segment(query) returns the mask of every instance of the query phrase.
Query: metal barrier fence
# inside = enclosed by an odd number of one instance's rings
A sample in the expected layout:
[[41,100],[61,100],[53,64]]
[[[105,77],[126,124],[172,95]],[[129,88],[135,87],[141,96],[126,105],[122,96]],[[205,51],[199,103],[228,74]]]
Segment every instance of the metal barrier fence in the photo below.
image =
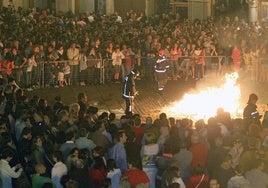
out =
[[[97,71],[98,75],[96,75],[96,72],[87,72],[87,74],[93,74],[94,78],[92,78],[100,84],[105,84],[105,83],[108,79],[112,79],[113,73],[112,63],[112,59],[88,59],[87,62],[87,71],[91,69],[94,69],[90,71]],[[73,61],[68,60],[64,60],[62,61],[58,61],[42,62],[40,65],[40,71],[39,75],[41,75],[40,84],[41,88],[46,86],[47,79],[46,81],[47,74],[51,74],[51,72],[46,71],[46,67],[52,66],[50,68],[52,67],[52,69],[58,69],[54,66],[61,66],[66,63],[68,64]],[[221,65],[223,64],[227,64],[227,57],[225,56],[205,56],[205,60],[207,65],[207,69],[210,70],[214,71],[218,71],[221,69]],[[146,67],[149,64],[153,65],[155,58],[155,57],[151,58],[151,59],[147,57],[140,57],[136,58],[131,58],[131,68],[135,68],[138,66],[146,77],[147,72],[146,71]],[[192,56],[180,56],[178,63],[177,61],[178,66],[183,70],[183,67],[180,67],[185,59],[192,61],[195,58]],[[78,82],[80,78],[80,71],[78,71],[74,78]],[[167,63],[169,64],[174,62],[175,61],[171,59],[167,59]],[[57,81],[57,75],[53,75],[53,80],[50,81],[54,82],[52,81]],[[76,68],[76,69],[80,69],[80,64],[78,64]],[[137,60],[139,60],[139,65],[137,61]],[[73,69],[72,65],[71,67],[70,65],[71,69]],[[209,60],[211,62],[208,64]],[[177,69],[179,67],[174,67]],[[74,75],[70,75],[71,77]],[[124,62],[123,65],[125,65]],[[209,59],[206,58],[211,58]],[[122,74],[122,69],[121,72]]]
[[[85,62],[86,64],[86,68],[82,75],[80,71],[81,67],[80,63],[74,66],[70,65],[71,68],[70,73],[71,84],[78,84],[84,75],[84,79],[91,79],[90,81],[94,83],[100,84],[104,84],[108,81],[113,79],[113,73],[112,59],[89,59]],[[51,85],[51,82],[58,82],[58,77],[57,73],[63,72],[62,68],[64,64],[68,64],[73,61],[67,60],[59,61],[41,62],[38,69],[39,72],[36,74],[40,75],[39,84],[41,87],[45,87],[47,84]],[[204,56],[206,66],[206,70],[211,71],[219,72],[223,71],[223,67],[225,69],[231,70],[232,61],[231,57],[223,56]],[[131,68],[138,68],[142,72],[143,76],[147,76],[152,73],[147,71],[149,66],[149,71],[153,71],[153,67],[156,57],[149,57],[145,57],[131,58]],[[260,80],[261,74],[260,76],[261,69],[264,65],[264,62],[268,62],[262,58],[258,58],[260,59],[255,59],[250,62],[244,63],[244,71],[251,71],[251,75],[252,79],[256,80]],[[188,60],[193,68],[194,56],[180,56],[178,63],[176,61],[177,67],[171,67],[178,72],[180,68],[183,72],[184,66],[184,61]],[[170,59],[166,59],[168,64],[174,63],[174,60]],[[128,74],[122,72],[123,68],[120,74]],[[76,72],[72,72],[74,68]],[[73,81],[76,80],[76,83]]]

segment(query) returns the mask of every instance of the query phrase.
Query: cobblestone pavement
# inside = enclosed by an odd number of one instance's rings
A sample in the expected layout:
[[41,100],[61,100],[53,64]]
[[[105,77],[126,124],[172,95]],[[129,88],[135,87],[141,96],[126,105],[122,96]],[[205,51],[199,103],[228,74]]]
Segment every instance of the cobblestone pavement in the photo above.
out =
[[[48,100],[49,104],[53,105],[55,96],[60,95],[64,104],[69,104],[77,101],[78,92],[86,92],[89,100],[87,104],[98,107],[100,112],[104,111],[113,112],[119,117],[124,113],[125,103],[121,96],[122,83],[111,83],[107,84],[94,86],[68,86],[60,88],[41,88],[27,93],[29,97],[37,95]],[[162,112],[161,109],[165,106],[174,101],[180,100],[184,94],[196,88],[198,83],[202,82],[208,84],[217,85],[215,74],[214,77],[209,76],[198,82],[192,80],[185,82],[184,80],[168,81],[164,92],[161,94],[157,92],[155,84],[151,81],[144,80],[137,80],[136,83],[139,94],[135,99],[135,113],[139,113],[144,118],[148,116],[155,118]],[[249,80],[247,77],[243,77],[238,80],[241,90],[241,98],[242,104],[246,104],[249,94],[255,92],[259,97],[259,101],[258,105],[262,114],[267,109],[268,97],[268,84],[257,83]]]

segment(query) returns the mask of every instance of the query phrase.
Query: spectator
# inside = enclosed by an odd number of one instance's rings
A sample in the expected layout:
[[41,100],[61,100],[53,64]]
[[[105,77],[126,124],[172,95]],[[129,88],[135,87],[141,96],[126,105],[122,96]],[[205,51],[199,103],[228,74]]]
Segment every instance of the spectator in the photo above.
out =
[[33,83],[32,74],[33,76],[33,71],[34,67],[37,67],[37,64],[35,60],[35,56],[34,54],[30,54],[27,62],[26,73],[26,88],[30,91],[32,91],[32,87],[31,89]]
[[87,109],[87,105],[88,99],[86,94],[84,93],[79,93],[78,96],[78,103],[80,107],[78,116],[80,121],[83,119],[86,114]]
[[63,187],[60,182],[62,176],[66,175],[68,171],[67,166],[61,161],[63,161],[63,157],[62,152],[58,151],[55,151],[53,154],[53,160],[55,163],[52,169],[51,174],[52,183],[54,184],[56,188],[63,188]]
[[156,182],[157,168],[155,162],[156,157],[159,153],[160,149],[159,150],[159,146],[156,142],[156,138],[154,133],[152,132],[148,132],[147,134],[146,132],[145,139],[146,141],[144,146],[142,146],[141,150],[142,164],[142,168],[143,170],[147,175],[150,181],[150,188],[155,188],[156,186]]
[[241,187],[246,188],[250,188],[251,186],[249,181],[244,177],[243,173],[244,173],[242,169],[241,169],[239,165],[235,167],[235,176],[231,177],[228,181],[227,188],[237,188]]
[[185,185],[181,177],[180,176],[180,172],[178,168],[179,167],[172,166],[170,167],[164,172],[162,181],[161,182],[161,188],[163,188],[170,187],[172,184],[177,183],[180,185],[180,188],[185,188]]
[[73,132],[68,132],[66,135],[66,142],[61,145],[60,147],[60,151],[63,153],[64,161],[67,161],[67,158],[71,151],[73,149],[77,147],[75,143],[74,144],[75,138],[75,136]]
[[228,153],[231,155],[232,159],[232,167],[235,168],[239,163],[241,155],[244,150],[244,147],[242,142],[241,139],[236,139],[233,143],[233,145],[231,149],[230,149]]
[[187,184],[190,176],[191,174],[191,167],[190,167],[192,159],[193,159],[193,154],[187,149],[185,141],[184,141],[180,143],[180,150],[179,152],[174,154],[173,159],[174,160],[178,162],[179,164],[180,175],[182,178],[185,184]]
[[207,165],[209,175],[213,177],[214,176],[214,172],[217,172],[219,167],[226,156],[228,151],[223,146],[223,138],[221,136],[214,138],[214,143],[216,144],[212,144],[215,146],[211,146],[211,147],[208,152],[208,161],[209,161]]
[[220,184],[218,183],[217,179],[210,178],[212,179],[210,179],[209,188],[220,188]]
[[256,165],[257,166],[253,168],[245,173],[245,178],[250,181],[251,187],[253,187],[264,188],[268,186],[268,174],[263,171],[264,169],[264,161],[258,160],[257,159]]
[[104,134],[106,131],[106,121],[102,120],[100,120],[96,123],[96,127],[97,131],[96,129],[92,134],[92,137],[91,138],[94,143],[98,146],[102,147],[104,151],[104,153],[106,153],[109,147],[110,148],[112,145],[112,140],[111,140]]
[[[77,130],[77,127],[74,126],[77,126],[79,122],[79,118],[80,106],[78,103],[73,103],[69,105],[69,120],[71,127],[69,128],[73,127],[74,128],[69,130]],[[66,130],[66,132],[70,131],[68,130],[70,129]]]
[[114,68],[114,81],[116,82],[120,82],[120,72],[122,64],[122,59],[126,58],[125,57],[125,55],[120,51],[120,47],[118,45],[117,47],[116,45],[115,50],[112,54],[112,64]]
[[46,167],[41,163],[39,163],[35,165],[35,169],[36,173],[32,176],[32,187],[34,188],[38,188],[42,187],[45,183],[52,183],[51,179],[48,177],[42,176],[44,175],[46,171]]
[[95,161],[94,165],[89,171],[89,175],[92,180],[94,184],[94,187],[97,188],[101,188],[105,179],[107,175],[107,169],[105,164],[102,158],[103,157],[95,157],[94,160]]
[[203,167],[205,167],[207,163],[208,148],[207,147],[204,143],[201,143],[200,137],[198,133],[196,132],[197,133],[193,133],[193,135],[191,137],[191,141],[192,145],[190,146],[189,151],[192,153],[193,157],[192,161],[191,162],[191,167],[193,170],[195,166],[199,164],[200,165]]
[[132,158],[132,160],[129,160],[128,163],[129,169],[124,173],[122,179],[121,177],[120,186],[121,187],[123,188],[122,183],[123,185],[123,181],[128,181],[128,184],[129,182],[131,188],[135,188],[138,185],[142,183],[144,183],[146,187],[149,187],[150,185],[150,181],[146,173],[143,171],[137,168],[138,163],[137,162],[136,160]]
[[107,171],[108,169],[107,178],[109,178],[111,181],[111,188],[117,188],[119,187],[120,179],[122,175],[121,170],[117,168],[116,167],[115,160],[113,159],[108,159],[107,162]]
[[111,158],[115,160],[116,165],[121,171],[123,174],[127,169],[127,159],[126,150],[124,144],[126,143],[127,139],[126,133],[123,131],[119,131],[118,133],[117,140],[118,142],[112,147],[111,152]]
[[27,163],[30,159],[30,157],[32,153],[31,147],[32,143],[32,138],[31,129],[29,127],[25,127],[22,132],[21,138],[20,139],[18,143],[18,151],[20,160],[23,166],[25,167]]
[[140,146],[141,144],[141,142],[144,135],[145,131],[141,126],[141,119],[138,117],[134,119],[134,127],[133,125],[132,130],[135,134],[136,140],[135,140]]
[[80,54],[79,55],[79,75],[78,77],[79,83],[81,86],[85,86],[87,81],[87,56],[85,50],[81,50]]
[[76,147],[72,149],[67,157],[66,164],[68,171],[71,171],[74,166],[75,161],[79,159],[80,150]]
[[69,48],[67,50],[67,56],[71,70],[71,83],[72,85],[76,85],[78,80],[79,62],[79,48],[78,50],[76,42],[73,42]]
[[[64,134],[71,130],[80,132],[78,109],[77,104],[72,105],[71,118],[61,109],[62,114],[56,114],[61,120],[57,131],[57,127],[50,129],[54,119],[48,116],[49,111],[38,103],[46,102],[35,95],[28,104],[28,97],[20,92],[14,98],[16,88],[15,81],[24,87],[34,87],[44,81],[45,85],[55,85],[55,75],[58,71],[59,62],[53,62],[59,60],[68,63],[68,59],[64,51],[75,41],[75,52],[82,46],[87,52],[91,51],[90,46],[92,46],[95,55],[90,55],[92,62],[92,82],[100,82],[100,66],[106,56],[102,47],[100,41],[107,41],[124,46],[124,54],[126,49],[140,50],[139,59],[148,58],[144,66],[139,67],[144,76],[149,82],[154,80],[152,74],[155,51],[166,46],[165,53],[172,44],[177,44],[184,55],[188,56],[188,69],[191,65],[191,57],[194,51],[198,48],[212,52],[214,42],[216,53],[219,49],[219,54],[226,56],[226,62],[219,62],[225,66],[227,71],[231,70],[232,51],[236,44],[241,44],[240,49],[241,56],[247,53],[247,47],[252,53],[252,57],[255,61],[251,61],[253,74],[252,78],[256,81],[265,81],[267,73],[264,63],[266,55],[266,47],[264,42],[267,28],[262,26],[257,23],[250,25],[245,20],[231,17],[221,18],[216,22],[211,19],[182,22],[175,16],[166,15],[147,18],[142,15],[136,19],[136,12],[129,12],[127,18],[117,16],[119,14],[104,16],[99,13],[90,13],[89,22],[84,22],[82,18],[78,18],[74,15],[51,13],[47,10],[42,12],[37,10],[30,11],[21,9],[17,10],[11,10],[3,8],[1,12],[3,25],[0,46],[0,69],[3,77],[1,85],[5,90],[3,94],[1,107],[6,110],[1,114],[4,118],[8,117],[10,121],[6,124],[0,123],[1,132],[15,133],[19,141],[17,148],[12,144],[10,136],[7,140],[5,134],[1,135],[2,144],[19,152],[19,157],[24,167],[27,175],[31,175],[31,157],[34,150],[30,147],[35,140],[41,134],[46,153],[46,162],[53,164],[49,155],[53,153],[54,148],[58,148],[64,140]],[[113,142],[113,131],[106,119],[103,115],[99,116],[96,108],[90,108],[87,120],[90,124],[88,129],[93,132],[92,139],[97,145],[93,152],[94,156],[99,155],[104,159]],[[181,125],[179,129],[180,141],[186,141],[185,147],[179,148],[173,142],[178,135],[173,134],[178,131],[172,129],[167,140],[162,134],[159,140],[168,147],[172,146],[176,150],[180,149],[178,160],[182,163],[180,167],[181,176],[184,180],[188,178],[190,174],[185,175],[183,169],[188,165],[189,159],[202,157],[203,152],[199,152],[200,155],[191,157],[183,148],[187,148],[187,143],[192,133],[192,120],[178,120]],[[207,139],[212,143],[209,153],[218,154],[210,156],[205,165],[217,173],[210,173],[218,179],[222,186],[222,181],[227,182],[232,171],[230,157],[222,162],[220,154],[223,148],[213,148],[213,142],[214,136],[205,134]],[[240,133],[243,138],[247,135],[239,129],[242,125],[240,121],[235,121],[236,125],[232,126],[232,117],[227,117],[225,113],[223,118],[216,117],[215,129],[220,129],[224,139]],[[246,166],[247,170],[252,168],[252,165],[242,158],[255,151],[246,147],[237,153],[237,148],[231,148],[230,153],[233,157],[233,166],[241,165]],[[33,67],[31,75],[32,79],[28,84],[27,59],[32,53],[35,58],[37,68]],[[250,124],[245,124],[244,130],[248,131],[250,137],[258,137],[258,129]],[[167,124],[157,120],[153,127],[156,131],[156,139],[158,139],[159,127]],[[30,117],[18,116],[20,109],[31,109]],[[14,124],[15,120],[19,122],[22,118],[26,123],[19,128]],[[131,152],[138,153],[139,148],[135,146],[135,152],[131,146],[127,154],[129,158]],[[210,70],[209,59],[205,57],[206,70]],[[74,159],[83,158],[80,151],[74,155]],[[257,64],[259,53],[257,49],[261,51],[261,63]],[[44,78],[41,78],[41,68],[44,62]],[[69,64],[66,68],[66,75],[71,73]],[[114,46],[109,49],[111,60]],[[206,134],[206,128],[196,130]],[[152,123],[148,123],[144,129],[152,127]],[[129,65],[133,66],[133,62],[125,60]],[[171,156],[173,151],[163,154]],[[116,18],[120,18],[120,22],[115,22]],[[82,15],[86,20],[89,15]],[[242,68],[239,73],[246,73]],[[72,66],[72,77],[75,71]],[[16,14],[16,22],[12,19]],[[12,64],[11,57],[14,62],[14,70]],[[204,66],[202,66],[202,74],[204,74]],[[192,68],[192,72],[200,70]],[[17,107],[14,115],[13,107]],[[22,32],[25,27],[27,32]],[[174,69],[174,74],[179,70]],[[31,134],[25,134],[28,130]],[[183,160],[180,156],[186,156]],[[47,115],[41,114],[40,110]],[[101,122],[96,123],[99,118]],[[7,81],[7,86],[3,87]],[[79,78],[74,76],[75,80]],[[68,80],[66,85],[70,84]],[[41,127],[37,125],[41,123]],[[134,141],[134,137],[130,140]]]
[[92,151],[96,146],[96,145],[91,139],[87,138],[88,136],[87,130],[84,128],[80,128],[78,132],[78,137],[75,141],[75,143],[79,149],[87,149],[91,154],[92,152]]
[[11,150],[7,149],[3,151],[2,152],[0,164],[0,174],[2,185],[0,186],[7,188],[12,188],[12,183],[11,178],[19,178],[21,175],[23,171],[21,164],[17,164],[16,166],[12,167],[8,164],[13,157],[13,153]]
[[230,155],[228,154],[227,154],[224,159],[219,166],[214,169],[214,172],[212,178],[216,178],[218,181],[220,185],[220,187],[227,187],[227,183],[229,179],[233,176],[234,176],[234,171],[231,165],[232,163],[232,159]]
[[127,157],[127,161],[128,160],[134,156],[135,156],[136,159],[138,163],[137,167],[140,169],[142,169],[142,165],[140,153],[141,149],[141,147],[136,141],[135,133],[131,131],[129,132],[127,132],[127,140],[125,144],[126,153]]
[[34,138],[32,142],[32,151],[33,159],[35,163],[36,164],[40,163],[44,164],[45,152],[44,148],[43,147],[43,142],[41,137],[38,136]]
[[65,85],[69,86],[71,83],[71,75],[70,77],[71,72],[71,68],[68,64],[67,62],[63,62],[63,65],[62,70],[64,74],[64,79]]
[[94,185],[91,177],[89,177],[88,173],[88,169],[85,167],[84,162],[82,159],[75,159],[74,163],[74,167],[69,172],[70,178],[78,183],[78,188],[93,187],[94,187]]
[[187,183],[186,188],[193,188],[197,187],[204,188],[209,186],[209,179],[208,175],[206,175],[204,171],[204,167],[200,166],[202,165],[199,165],[199,164],[195,166],[193,170],[193,175],[189,178],[189,182]]

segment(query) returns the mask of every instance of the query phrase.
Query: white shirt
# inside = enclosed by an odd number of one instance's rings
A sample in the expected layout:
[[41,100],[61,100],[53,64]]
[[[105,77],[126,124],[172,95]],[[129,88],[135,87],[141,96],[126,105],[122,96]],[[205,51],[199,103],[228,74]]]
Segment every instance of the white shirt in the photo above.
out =
[[120,179],[122,175],[120,169],[115,169],[113,170],[108,172],[107,177],[108,178],[112,179],[111,180],[111,188],[117,188],[119,187]]
[[183,178],[174,178],[172,182],[173,183],[178,183],[180,186],[180,188],[185,188],[185,185],[182,179]]
[[113,66],[117,65],[121,65],[122,63],[122,59],[126,58],[125,57],[123,53],[119,51],[120,52],[113,52],[112,55],[112,64]]
[[57,162],[52,169],[51,174],[52,183],[57,187],[55,188],[63,188],[60,182],[62,176],[67,174],[67,167],[64,163],[60,162]]
[[3,159],[0,162],[0,177],[2,181],[2,187],[5,188],[12,188],[12,185],[11,178],[16,178],[20,177],[21,174],[23,170],[21,167],[18,171],[15,171],[15,167],[11,168],[11,167],[8,162],[9,161],[7,161]]
[[33,59],[29,59],[28,62],[26,70],[26,72],[31,72],[33,68],[33,67],[37,67],[37,64],[35,60]]
[[86,137],[80,137],[76,139],[75,142],[75,143],[79,149],[83,149],[85,148],[89,150],[87,151],[92,151],[96,146],[96,144],[91,140]]

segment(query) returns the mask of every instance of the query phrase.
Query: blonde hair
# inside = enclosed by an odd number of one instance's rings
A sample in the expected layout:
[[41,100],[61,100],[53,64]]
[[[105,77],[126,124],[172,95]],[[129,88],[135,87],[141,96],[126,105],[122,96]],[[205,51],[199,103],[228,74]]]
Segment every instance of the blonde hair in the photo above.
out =
[[72,114],[78,114],[78,113],[80,109],[80,105],[77,103],[73,103],[69,105],[69,113]]
[[129,180],[127,176],[123,176],[120,180],[119,188],[131,188],[131,185]]
[[64,117],[69,116],[69,112],[66,110],[62,110],[58,113],[57,118],[58,116],[58,120],[62,120],[63,118]]
[[45,165],[41,163],[37,163],[35,166],[35,169],[36,173],[41,174],[45,172],[46,170],[46,169]]

